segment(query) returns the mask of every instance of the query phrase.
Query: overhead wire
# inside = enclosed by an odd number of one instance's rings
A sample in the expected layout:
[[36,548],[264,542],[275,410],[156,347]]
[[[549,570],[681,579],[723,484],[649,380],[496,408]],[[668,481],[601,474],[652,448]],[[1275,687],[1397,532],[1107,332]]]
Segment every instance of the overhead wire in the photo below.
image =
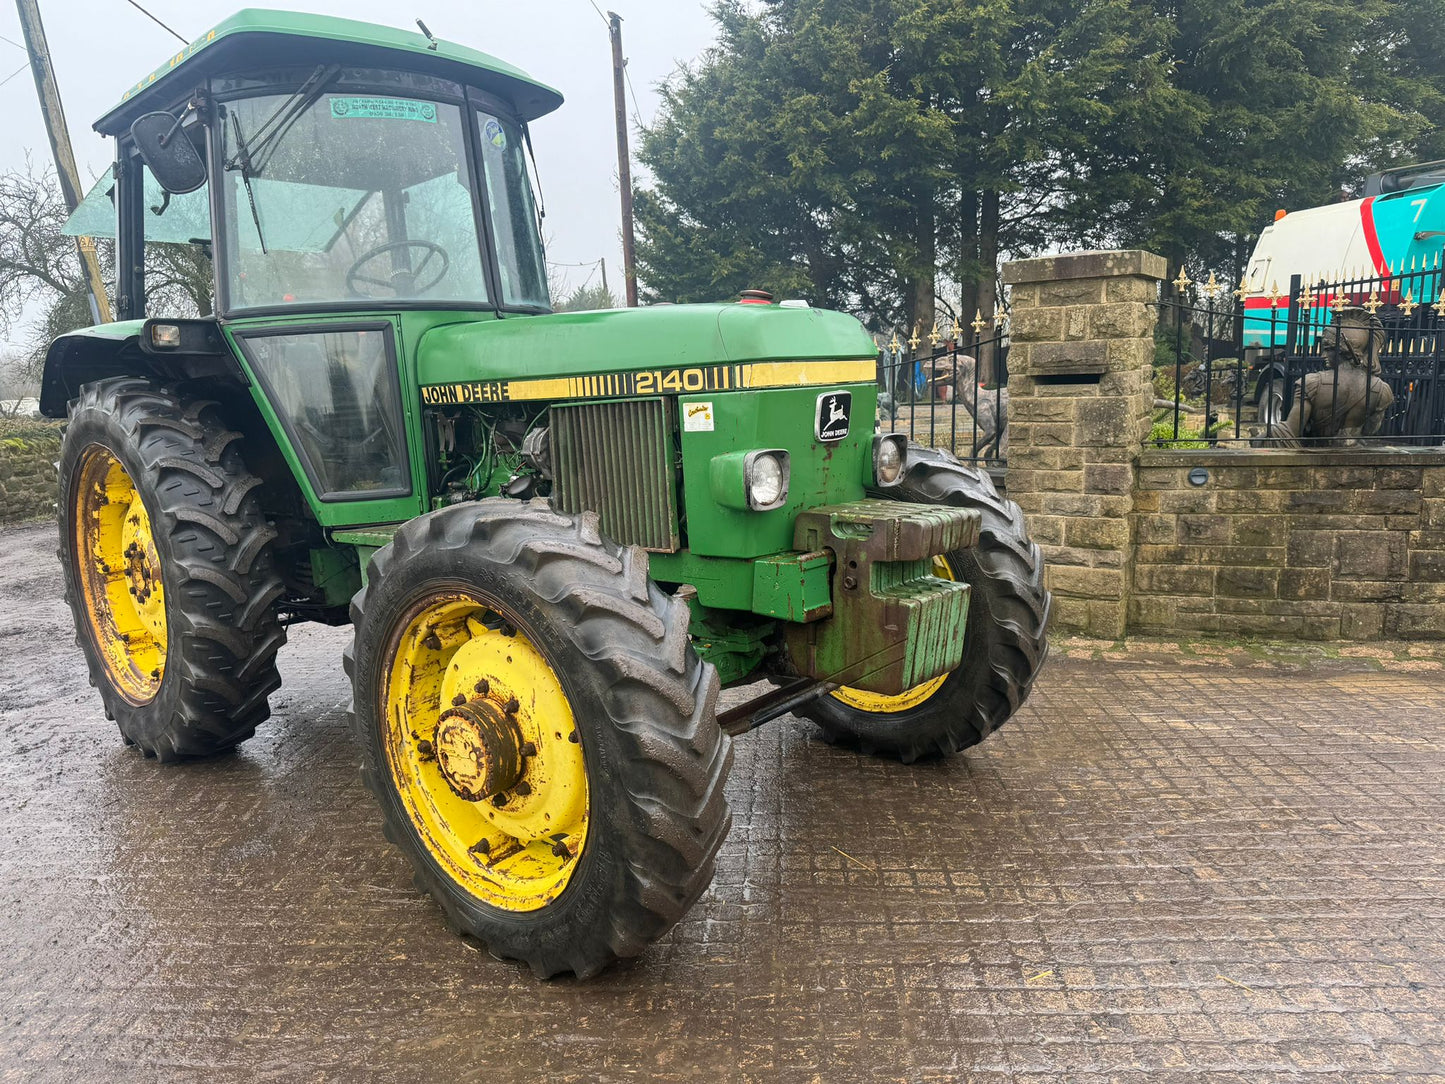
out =
[[125,1],[148,18],[173,36],[183,44],[189,44],[189,41],[176,31],[146,9],[136,0],[127,0]]
[[28,60],[27,62],[0,81],[0,86],[3,86],[18,75],[23,71],[30,67]]

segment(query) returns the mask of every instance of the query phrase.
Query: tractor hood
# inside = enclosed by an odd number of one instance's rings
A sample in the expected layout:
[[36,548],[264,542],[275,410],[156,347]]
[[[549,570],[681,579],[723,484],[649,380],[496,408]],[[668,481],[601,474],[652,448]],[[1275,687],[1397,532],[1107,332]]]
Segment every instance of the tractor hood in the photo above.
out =
[[[593,398],[623,395],[822,383],[873,382],[878,347],[855,318],[833,311],[765,305],[725,304],[674,306],[504,318],[435,328],[422,338],[418,351],[419,376],[428,404],[519,399]],[[644,374],[642,379],[617,379],[625,374]]]

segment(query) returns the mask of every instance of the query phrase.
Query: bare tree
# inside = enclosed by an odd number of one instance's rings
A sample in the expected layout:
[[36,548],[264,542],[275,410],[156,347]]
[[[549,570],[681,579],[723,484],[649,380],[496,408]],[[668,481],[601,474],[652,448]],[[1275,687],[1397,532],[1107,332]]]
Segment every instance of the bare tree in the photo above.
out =
[[27,400],[38,397],[40,390],[39,380],[22,372],[19,355],[7,350],[0,350],[0,418],[8,418],[20,415]]
[[[70,323],[72,328],[90,323],[88,303],[74,240],[62,232],[69,213],[52,171],[37,174],[28,158],[25,168],[0,174],[0,334],[10,335],[30,311],[41,311],[37,338],[56,326]],[[34,345],[21,360],[21,368],[32,368],[36,361]],[[84,314],[78,323],[76,314]]]
[[[9,336],[23,324],[27,325],[26,346],[18,363],[21,373],[37,375],[49,343],[58,336],[94,323],[86,286],[73,238],[63,232],[69,213],[54,174],[49,168],[38,173],[29,158],[24,168],[0,174],[0,335]],[[212,279],[210,258],[200,245],[150,244],[146,245],[148,311],[177,317],[207,315],[212,312]],[[109,240],[98,240],[97,249],[108,290],[114,294],[114,245]]]

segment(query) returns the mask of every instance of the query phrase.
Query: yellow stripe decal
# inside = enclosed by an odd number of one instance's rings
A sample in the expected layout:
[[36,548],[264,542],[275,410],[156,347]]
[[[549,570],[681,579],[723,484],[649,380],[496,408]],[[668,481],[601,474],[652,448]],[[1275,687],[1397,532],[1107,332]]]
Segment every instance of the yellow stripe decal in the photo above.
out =
[[876,361],[869,359],[843,361],[764,362],[749,364],[666,369],[603,375],[506,381],[481,381],[423,386],[422,400],[427,406],[467,405],[522,401],[646,397],[750,389],[867,383],[876,379]]

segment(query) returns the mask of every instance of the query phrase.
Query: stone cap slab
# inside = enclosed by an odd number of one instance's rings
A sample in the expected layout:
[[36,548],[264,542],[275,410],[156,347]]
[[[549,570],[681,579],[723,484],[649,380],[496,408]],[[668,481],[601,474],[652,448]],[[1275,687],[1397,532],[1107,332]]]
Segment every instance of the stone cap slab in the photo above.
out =
[[1167,276],[1167,261],[1159,255],[1143,250],[1109,250],[1072,253],[1007,262],[1002,269],[1003,282],[1007,285],[1033,284],[1076,279],[1103,279],[1134,276],[1163,281]]

